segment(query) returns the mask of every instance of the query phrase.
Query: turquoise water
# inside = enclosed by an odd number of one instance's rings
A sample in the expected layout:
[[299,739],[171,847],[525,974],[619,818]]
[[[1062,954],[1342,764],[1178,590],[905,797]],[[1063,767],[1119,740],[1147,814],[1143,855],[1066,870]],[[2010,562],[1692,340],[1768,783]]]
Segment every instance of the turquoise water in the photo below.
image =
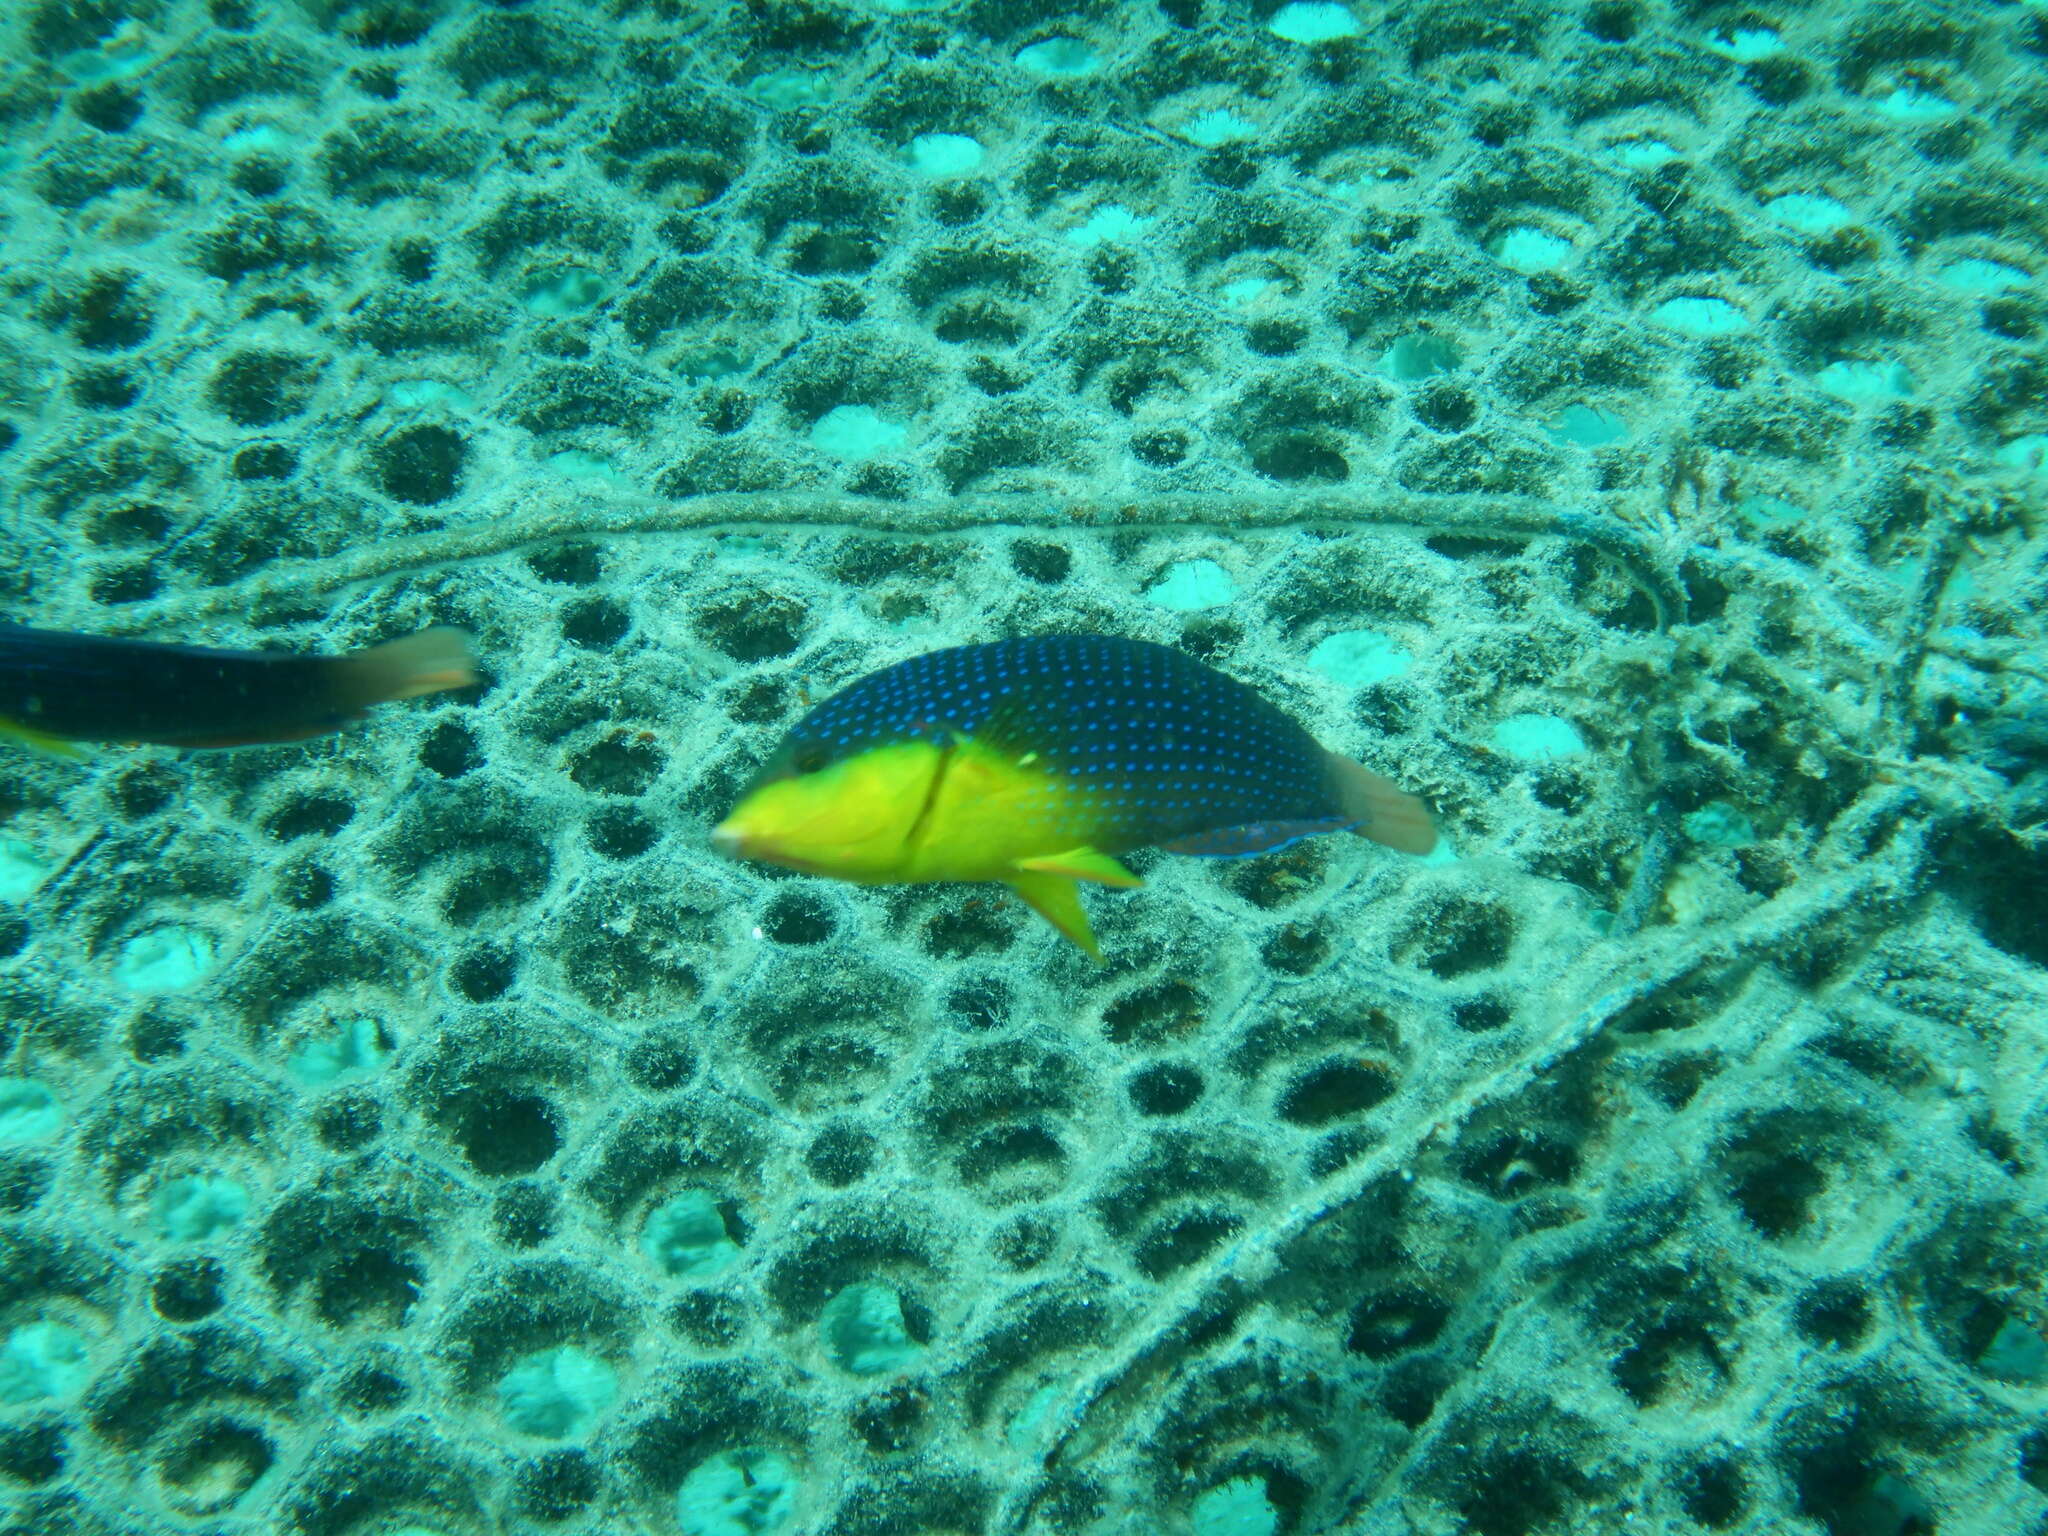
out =
[[[71,633],[335,656],[441,625],[469,635],[482,675],[302,740],[222,749],[0,741],[0,1533],[1052,1535],[1785,1532],[1803,1536],[2027,1536],[2048,1530],[2043,1041],[2048,1041],[2048,520],[2048,12],[2039,4],[1089,4],[769,0],[747,5],[41,3],[0,14],[0,620]],[[1005,637],[1083,631],[1162,642],[1202,659],[1432,808],[1444,838],[1427,858],[1334,834],[1231,860],[1133,852],[1139,889],[1083,888],[1101,966],[998,886],[856,884],[719,857],[710,833],[809,707],[895,660]],[[0,697],[28,711],[21,652],[0,644]]]

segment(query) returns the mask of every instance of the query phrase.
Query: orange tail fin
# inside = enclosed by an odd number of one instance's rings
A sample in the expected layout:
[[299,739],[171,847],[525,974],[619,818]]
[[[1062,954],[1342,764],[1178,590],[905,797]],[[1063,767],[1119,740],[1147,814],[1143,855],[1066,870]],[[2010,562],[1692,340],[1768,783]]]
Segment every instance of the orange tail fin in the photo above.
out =
[[1436,846],[1437,830],[1424,802],[1383,777],[1338,754],[1329,753],[1329,764],[1344,812],[1359,822],[1353,829],[1358,834],[1402,852],[1426,855]]
[[412,698],[471,685],[477,680],[476,663],[467,637],[462,631],[449,627],[434,627],[400,639],[376,645],[336,659],[337,687],[349,709],[358,711],[377,703]]

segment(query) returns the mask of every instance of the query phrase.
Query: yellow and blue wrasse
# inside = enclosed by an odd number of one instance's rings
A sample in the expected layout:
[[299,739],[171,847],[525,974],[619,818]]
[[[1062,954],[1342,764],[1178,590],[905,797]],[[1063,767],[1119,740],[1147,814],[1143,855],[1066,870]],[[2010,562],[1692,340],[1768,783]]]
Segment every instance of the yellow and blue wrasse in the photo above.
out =
[[477,676],[467,637],[452,628],[432,628],[401,639],[338,656],[208,648],[0,625],[0,734],[66,754],[71,742],[149,742],[193,749],[287,742],[342,729],[374,704],[468,686]]
[[1001,881],[1098,961],[1102,957],[1077,893],[1080,880],[1127,888],[1141,883],[1116,856],[1148,845],[1211,858],[1249,855],[1322,833],[1347,830],[1403,851],[1426,854],[1437,837],[1422,801],[1317,743],[1307,730],[1247,686],[1170,647],[1102,635],[1055,635],[959,647],[920,655],[874,673],[814,707],[788,734],[712,840],[723,853],[863,883]]

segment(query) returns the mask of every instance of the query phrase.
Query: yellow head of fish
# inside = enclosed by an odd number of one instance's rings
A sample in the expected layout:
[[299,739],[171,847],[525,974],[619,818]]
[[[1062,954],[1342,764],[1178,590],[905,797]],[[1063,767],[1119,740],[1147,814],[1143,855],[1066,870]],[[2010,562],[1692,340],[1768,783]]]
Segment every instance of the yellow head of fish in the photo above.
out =
[[909,878],[908,864],[919,813],[927,800],[943,754],[929,741],[904,741],[829,763],[799,747],[778,753],[727,818],[712,833],[713,846],[727,854],[850,881],[876,883]]

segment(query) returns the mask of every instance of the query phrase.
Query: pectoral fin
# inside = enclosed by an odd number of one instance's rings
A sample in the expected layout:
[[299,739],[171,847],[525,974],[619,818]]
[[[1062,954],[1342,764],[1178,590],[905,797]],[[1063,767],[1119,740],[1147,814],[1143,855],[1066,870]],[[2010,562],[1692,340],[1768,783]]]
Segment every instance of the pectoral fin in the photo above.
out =
[[1021,898],[1060,932],[1080,947],[1099,964],[1103,957],[1078,895],[1078,886],[1073,878],[1058,874],[1021,872],[1007,882]]
[[84,760],[88,754],[69,740],[37,730],[6,718],[0,718],[0,739],[12,740],[32,750],[52,756],[70,760]]
[[1119,888],[1136,888],[1143,882],[1114,858],[1084,846],[1060,854],[1040,856],[1016,861],[1016,868],[1026,871],[1062,876],[1069,880],[1084,880]]

